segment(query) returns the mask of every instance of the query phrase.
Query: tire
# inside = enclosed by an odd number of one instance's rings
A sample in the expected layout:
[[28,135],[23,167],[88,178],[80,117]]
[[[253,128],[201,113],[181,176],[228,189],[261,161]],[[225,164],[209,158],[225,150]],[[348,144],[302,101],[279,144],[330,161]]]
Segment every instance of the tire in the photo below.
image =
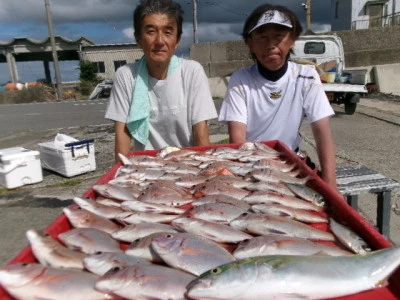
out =
[[353,115],[355,113],[357,105],[357,103],[353,103],[347,102],[349,103],[345,103],[345,113],[349,115]]
[[351,95],[347,95],[344,105],[345,105],[345,113],[349,115],[353,115],[354,114],[356,110],[357,104],[360,100],[360,95],[358,94],[349,94]]

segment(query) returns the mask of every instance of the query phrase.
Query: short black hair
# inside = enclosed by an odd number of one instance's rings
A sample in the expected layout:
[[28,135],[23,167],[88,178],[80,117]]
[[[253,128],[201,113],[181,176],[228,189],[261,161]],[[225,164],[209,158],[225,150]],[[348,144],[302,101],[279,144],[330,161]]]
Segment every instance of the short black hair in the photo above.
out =
[[141,0],[139,4],[134,11],[133,16],[133,24],[135,37],[140,35],[141,26],[144,18],[145,17],[152,14],[165,14],[176,21],[178,30],[177,35],[179,41],[183,32],[182,28],[183,20],[183,11],[180,5],[172,0]]
[[303,30],[301,24],[296,15],[296,14],[284,6],[267,4],[263,4],[254,9],[251,13],[247,18],[244,25],[242,33],[242,36],[246,42],[250,35],[249,31],[256,26],[257,23],[260,18],[266,11],[275,10],[279,11],[285,15],[290,21],[293,27],[290,30],[291,37],[295,40],[297,40]]

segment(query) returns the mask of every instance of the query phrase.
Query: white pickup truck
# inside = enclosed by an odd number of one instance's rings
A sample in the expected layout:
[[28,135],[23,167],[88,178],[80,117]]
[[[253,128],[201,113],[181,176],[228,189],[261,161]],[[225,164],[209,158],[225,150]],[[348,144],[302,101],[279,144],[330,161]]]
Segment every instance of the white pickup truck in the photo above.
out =
[[[343,45],[341,39],[336,35],[305,35],[299,37],[295,44],[294,52],[289,59],[301,63],[309,63],[315,65],[320,75],[323,82],[324,89],[330,102],[337,104],[344,104],[345,114],[354,114],[357,104],[360,100],[361,96],[368,93],[366,86],[367,82],[367,69],[345,69],[345,63]],[[327,68],[334,67],[336,74],[325,73],[327,70],[322,68]],[[326,80],[328,74],[330,80]]]

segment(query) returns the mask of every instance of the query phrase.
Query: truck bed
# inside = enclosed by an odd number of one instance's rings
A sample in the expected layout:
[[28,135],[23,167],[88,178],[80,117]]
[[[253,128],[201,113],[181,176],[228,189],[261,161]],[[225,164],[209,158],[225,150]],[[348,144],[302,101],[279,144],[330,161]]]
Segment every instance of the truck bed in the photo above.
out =
[[365,85],[356,84],[342,83],[323,83],[323,87],[325,92],[337,92],[350,93],[354,93],[367,94],[368,93],[367,89]]

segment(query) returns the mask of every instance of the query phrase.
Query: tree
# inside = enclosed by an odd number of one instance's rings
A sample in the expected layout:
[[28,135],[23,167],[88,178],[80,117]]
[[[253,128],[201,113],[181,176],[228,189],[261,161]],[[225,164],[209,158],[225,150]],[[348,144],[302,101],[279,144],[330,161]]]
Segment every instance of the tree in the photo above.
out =
[[79,66],[78,68],[80,71],[80,77],[79,77],[81,82],[87,81],[90,82],[94,82],[98,81],[97,74],[96,76],[97,70],[97,66],[95,65],[91,62],[87,60],[82,60],[79,62]]

